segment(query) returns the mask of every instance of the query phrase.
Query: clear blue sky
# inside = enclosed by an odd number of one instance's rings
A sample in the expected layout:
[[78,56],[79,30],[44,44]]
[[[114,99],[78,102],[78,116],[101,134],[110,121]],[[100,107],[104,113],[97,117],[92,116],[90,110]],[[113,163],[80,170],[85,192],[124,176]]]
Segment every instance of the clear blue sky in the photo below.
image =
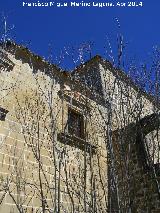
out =
[[[160,15],[159,11],[160,7],[160,0],[142,0],[144,6],[140,7],[121,7],[87,8],[55,7],[22,7],[23,0],[0,0],[0,12],[6,14],[9,28],[13,25],[15,26],[10,35],[15,40],[19,43],[26,44],[30,43],[29,48],[35,53],[47,57],[49,53],[49,43],[57,56],[63,48],[68,46],[76,47],[84,42],[94,42],[93,51],[93,55],[98,54],[105,57],[105,51],[104,46],[107,46],[106,40],[106,36],[108,36],[115,51],[116,37],[118,30],[117,23],[114,18],[119,18],[121,26],[121,31],[124,36],[125,40],[128,44],[128,52],[130,57],[135,56],[141,61],[145,61],[148,56],[148,54],[152,52],[153,46],[160,45]],[[94,2],[116,2],[115,0],[107,1],[100,1],[98,0]],[[35,0],[24,0],[24,2],[39,2]],[[50,2],[50,0],[38,0],[41,2]],[[69,4],[72,0],[65,0]],[[89,0],[84,0],[84,2],[89,2]],[[125,0],[119,2],[129,2]],[[58,1],[56,2],[62,2],[62,0]],[[2,28],[2,22],[1,24],[1,30]]]

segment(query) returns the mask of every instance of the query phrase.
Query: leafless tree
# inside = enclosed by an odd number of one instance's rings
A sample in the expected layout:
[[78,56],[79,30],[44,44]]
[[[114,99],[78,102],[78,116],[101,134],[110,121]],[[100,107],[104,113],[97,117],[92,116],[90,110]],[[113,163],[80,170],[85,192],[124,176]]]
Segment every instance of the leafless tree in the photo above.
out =
[[[59,72],[59,77],[55,77],[54,71],[55,67],[49,64],[49,72],[44,66],[41,71],[36,70],[31,57],[29,64],[33,71],[27,82],[22,78],[16,78],[15,84],[7,89],[8,93],[5,97],[11,94],[14,101],[15,126],[9,122],[9,127],[18,134],[12,138],[12,144],[7,151],[11,161],[8,176],[1,176],[0,185],[2,194],[1,203],[7,194],[15,205],[19,213],[27,213],[29,208],[31,212],[90,212],[95,213],[110,212],[137,212],[154,210],[154,198],[158,199],[160,191],[157,169],[159,165],[159,64],[159,52],[156,48],[153,64],[149,70],[143,65],[140,69],[135,66],[130,66],[128,77],[120,68],[122,60],[124,46],[122,34],[118,38],[118,67],[97,57],[98,62],[103,63],[104,69],[100,68],[96,63],[90,67],[85,64],[83,59],[84,49],[91,55],[90,46],[82,45],[79,49],[79,58],[81,66],[71,73]],[[73,133],[72,137],[68,134],[70,122],[68,108],[75,110],[77,103],[83,118],[83,135],[79,139]],[[142,196],[142,204],[136,197],[141,188],[147,189]],[[71,55],[73,63],[77,61],[72,53],[65,49],[61,59],[67,55]],[[111,55],[113,51],[109,43],[110,56],[114,59]],[[78,73],[79,69],[84,69],[84,74]],[[97,68],[101,73],[101,79],[97,73]],[[109,75],[107,67],[110,69],[111,77]],[[19,134],[23,139],[19,140]],[[101,144],[99,138],[103,138]],[[154,98],[146,92],[155,96]],[[152,74],[154,71],[154,79]]]

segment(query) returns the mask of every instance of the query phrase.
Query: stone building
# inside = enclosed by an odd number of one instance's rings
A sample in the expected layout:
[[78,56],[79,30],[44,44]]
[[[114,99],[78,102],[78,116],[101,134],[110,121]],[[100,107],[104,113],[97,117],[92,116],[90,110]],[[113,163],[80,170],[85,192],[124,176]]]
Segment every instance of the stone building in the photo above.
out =
[[[67,72],[35,55],[26,48],[7,41],[7,43],[1,45],[0,54],[0,68],[1,72],[0,85],[1,92],[0,107],[0,212],[7,213],[28,212],[69,212],[94,212],[98,213],[113,212],[155,212],[160,206],[159,197],[159,181],[158,177],[159,153],[158,147],[159,143],[158,132],[159,124],[158,103],[150,96],[137,87],[125,73],[113,67],[110,62],[103,60],[100,56],[96,56],[78,67],[73,72]],[[145,138],[150,141],[150,146],[146,146]],[[152,119],[153,125],[149,125]]]

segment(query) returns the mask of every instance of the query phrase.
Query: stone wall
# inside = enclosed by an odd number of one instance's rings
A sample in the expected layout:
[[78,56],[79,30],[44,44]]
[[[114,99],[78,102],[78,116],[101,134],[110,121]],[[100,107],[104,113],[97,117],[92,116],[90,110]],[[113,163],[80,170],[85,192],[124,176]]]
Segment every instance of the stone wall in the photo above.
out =
[[160,212],[160,200],[159,187],[160,177],[157,173],[156,175],[155,172],[154,162],[149,162],[149,157],[147,152],[146,154],[145,143],[146,143],[145,139],[141,133],[141,126],[133,124],[128,127],[122,130],[116,131],[114,132],[113,137],[114,151],[116,158],[116,166],[115,168],[118,181],[117,187],[119,191],[118,190],[119,200],[119,207],[122,212],[146,212],[150,213],[155,212]]
[[[6,55],[12,63],[13,70],[2,68],[1,73],[0,86],[1,92],[0,107],[8,111],[6,118],[0,121],[0,190],[0,211],[5,213],[14,212],[47,212],[82,212],[95,212],[100,213],[121,211],[122,212],[153,212],[159,209],[157,186],[152,168],[148,167],[145,156],[145,151],[141,153],[144,148],[141,143],[137,142],[138,133],[135,123],[142,118],[154,112],[155,106],[152,102],[144,93],[117,76],[111,69],[113,68],[100,61],[91,60],[92,63],[81,67],[82,74],[72,76],[48,64],[38,57],[33,56],[27,49],[18,48],[18,53]],[[85,137],[80,139],[68,133],[68,114],[70,108],[83,116]]]
[[[0,163],[1,167],[0,172],[0,211],[5,213],[30,212],[40,212],[45,209],[45,212],[89,212],[93,211],[102,212],[107,212],[108,185],[107,180],[107,154],[104,131],[103,130],[104,122],[101,117],[99,110],[103,106],[98,106],[95,101],[85,96],[85,91],[66,78],[54,76],[54,69],[52,78],[44,73],[43,70],[38,70],[34,74],[34,68],[24,61],[18,60],[12,55],[7,55],[14,64],[13,70],[9,72],[5,70],[1,71],[1,95],[0,106],[8,111],[5,120],[0,121],[0,134],[1,138],[0,155]],[[85,129],[86,135],[85,139],[81,140],[70,136],[72,143],[68,143],[66,131],[68,116],[68,106],[83,114],[85,121]],[[79,102],[71,95],[78,92],[84,98],[84,103]],[[71,88],[72,94],[65,91],[64,87]],[[77,143],[84,143],[84,147],[79,147]],[[57,136],[63,133],[64,137],[63,139]],[[86,144],[89,144],[89,148],[86,148]],[[65,95],[70,98],[64,98]],[[61,90],[61,95],[58,94]],[[74,102],[79,104],[74,105]]]

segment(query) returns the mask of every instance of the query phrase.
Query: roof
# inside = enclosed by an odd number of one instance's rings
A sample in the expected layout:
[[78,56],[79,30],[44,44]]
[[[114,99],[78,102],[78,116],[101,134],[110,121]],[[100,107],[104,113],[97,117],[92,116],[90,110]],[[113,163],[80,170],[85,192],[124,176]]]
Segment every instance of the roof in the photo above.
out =
[[17,44],[11,41],[7,41],[4,46],[4,43],[1,43],[0,46],[3,46],[6,50],[12,54],[14,54],[17,59],[21,59],[23,63],[27,63],[31,66],[33,67],[35,72],[38,70],[45,70],[45,73],[51,75],[55,74],[62,77],[62,76],[67,79],[71,79],[70,77],[75,75],[77,73],[84,74],[82,73],[86,72],[88,67],[91,67],[100,64],[105,68],[110,70],[110,72],[112,72],[115,77],[131,86],[132,87],[137,91],[139,92],[144,96],[150,101],[156,105],[160,106],[160,102],[155,99],[155,97],[149,94],[145,91],[140,88],[123,70],[115,68],[109,60],[104,59],[99,55],[97,55],[93,57],[89,60],[82,64],[81,64],[75,68],[72,72],[67,71],[62,69],[56,65],[50,63],[43,58],[31,52],[27,47],[20,45]]
[[119,69],[113,66],[111,62],[107,60],[102,58],[101,56],[97,55],[95,56],[83,64],[79,65],[81,66],[76,67],[72,74],[74,74],[78,72],[82,73],[86,71],[88,67],[94,66],[94,65],[98,63],[102,65],[103,67],[107,69],[111,72],[112,72],[115,77],[120,80],[124,82],[128,85],[129,85],[138,92],[144,96],[150,101],[155,104],[159,109],[160,105],[160,101],[157,102],[156,98],[152,95],[148,93],[138,86],[130,76],[125,72],[121,69]]

